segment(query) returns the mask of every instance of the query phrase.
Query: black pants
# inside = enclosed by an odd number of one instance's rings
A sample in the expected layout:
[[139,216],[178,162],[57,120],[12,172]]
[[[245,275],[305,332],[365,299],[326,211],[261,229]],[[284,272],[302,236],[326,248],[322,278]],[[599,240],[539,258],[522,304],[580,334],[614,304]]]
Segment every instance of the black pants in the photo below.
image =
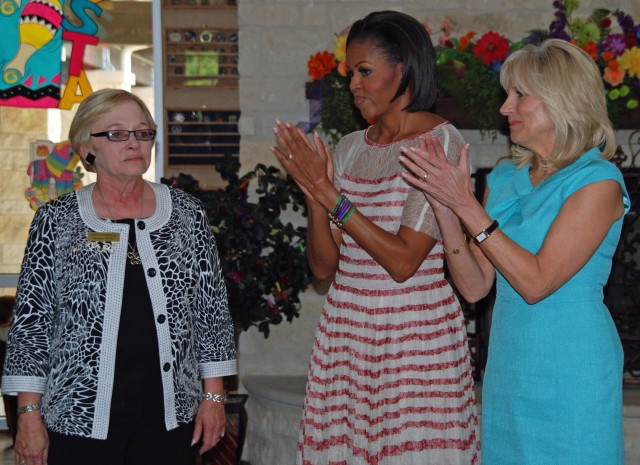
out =
[[193,465],[195,461],[195,455],[198,445],[191,446],[194,424],[193,422],[169,431],[165,429],[164,425],[158,425],[139,427],[126,427],[110,428],[107,440],[101,440],[64,435],[48,431],[50,443],[48,465],[175,465]]

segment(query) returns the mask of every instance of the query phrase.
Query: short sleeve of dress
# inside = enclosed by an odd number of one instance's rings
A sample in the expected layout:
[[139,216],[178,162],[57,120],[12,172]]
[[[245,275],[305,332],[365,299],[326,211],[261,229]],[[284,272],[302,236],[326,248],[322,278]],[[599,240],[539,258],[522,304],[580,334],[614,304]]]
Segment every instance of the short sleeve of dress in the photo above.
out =
[[[414,230],[425,233],[438,240],[441,240],[441,234],[434,213],[423,192],[417,189],[411,187],[406,200],[402,216],[401,224]],[[450,163],[457,164],[460,156],[461,149],[464,144],[464,140],[455,127],[449,124],[438,126],[431,131],[431,135],[435,137],[439,140]],[[403,145],[408,146],[418,146],[418,138]]]

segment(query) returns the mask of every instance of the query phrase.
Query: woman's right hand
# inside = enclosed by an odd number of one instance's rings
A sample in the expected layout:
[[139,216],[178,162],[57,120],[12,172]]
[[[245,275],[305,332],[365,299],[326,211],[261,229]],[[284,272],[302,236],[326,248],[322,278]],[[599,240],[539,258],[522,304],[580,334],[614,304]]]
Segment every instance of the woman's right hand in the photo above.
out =
[[47,431],[39,411],[34,411],[21,414],[18,418],[18,427],[15,444],[15,465],[46,465],[48,458],[48,451],[49,443]]
[[418,147],[403,147],[400,161],[408,172],[402,174],[405,180],[418,189],[424,192],[436,214],[441,213],[450,214],[443,207],[456,211],[465,202],[475,203],[475,197],[471,190],[470,171],[468,160],[469,152],[468,143],[462,147],[457,165],[452,165],[447,158],[438,139],[427,134],[420,142]]
[[288,174],[294,179],[309,201],[317,202],[319,193],[323,190],[324,185],[333,185],[333,163],[331,155],[318,133],[313,134],[314,145],[310,142],[306,135],[298,128],[289,123],[278,121],[274,132],[279,146],[272,147],[272,151]]

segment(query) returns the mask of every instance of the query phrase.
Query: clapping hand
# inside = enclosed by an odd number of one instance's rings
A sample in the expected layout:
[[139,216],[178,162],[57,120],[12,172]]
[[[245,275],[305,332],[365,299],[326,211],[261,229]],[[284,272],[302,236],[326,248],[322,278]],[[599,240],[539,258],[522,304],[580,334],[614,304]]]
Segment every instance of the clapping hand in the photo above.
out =
[[312,201],[318,201],[314,197],[314,193],[321,191],[326,182],[332,185],[333,171],[332,156],[317,132],[313,133],[313,145],[302,130],[292,125],[278,120],[274,132],[278,145],[272,147],[272,151],[288,174],[293,178],[308,199]]
[[403,147],[400,161],[408,171],[402,175],[406,181],[418,189],[424,192],[435,211],[442,207],[446,207],[455,211],[460,202],[470,194],[470,172],[468,160],[468,143],[462,147],[457,165],[452,165],[447,158],[439,140],[429,135],[420,139],[418,147]]

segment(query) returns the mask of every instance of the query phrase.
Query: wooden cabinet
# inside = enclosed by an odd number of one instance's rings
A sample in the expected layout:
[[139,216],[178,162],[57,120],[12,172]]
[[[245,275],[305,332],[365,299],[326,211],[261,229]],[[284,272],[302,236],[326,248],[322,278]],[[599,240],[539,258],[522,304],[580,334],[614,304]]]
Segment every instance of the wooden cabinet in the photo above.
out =
[[224,184],[215,168],[215,164],[221,162],[226,155],[239,156],[240,140],[238,125],[240,116],[238,92],[238,78],[239,39],[237,20],[237,7],[234,0],[163,0],[161,10],[161,25],[163,83],[162,88],[163,166],[164,178],[183,173],[191,174],[205,187],[218,187]]

